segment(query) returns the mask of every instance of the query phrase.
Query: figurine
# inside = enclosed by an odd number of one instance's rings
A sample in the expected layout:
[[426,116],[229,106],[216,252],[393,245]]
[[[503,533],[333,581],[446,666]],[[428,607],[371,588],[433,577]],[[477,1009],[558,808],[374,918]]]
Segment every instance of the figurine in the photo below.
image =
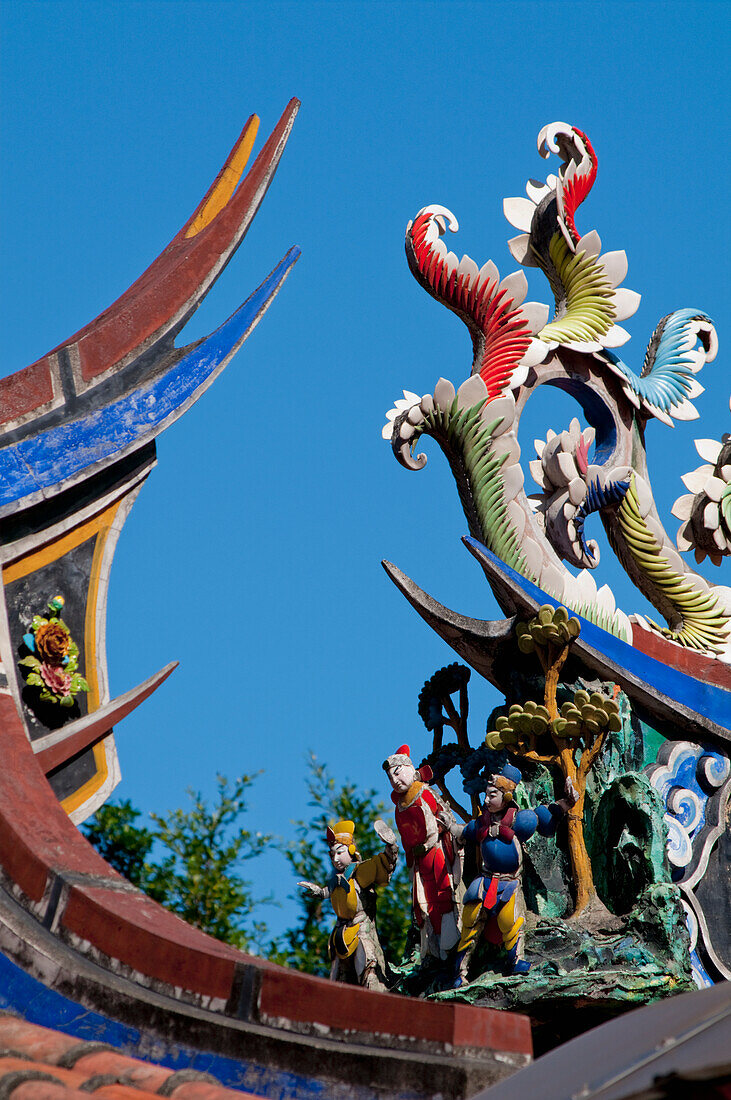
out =
[[374,831],[384,843],[384,850],[364,861],[355,846],[353,821],[344,820],[328,827],[326,835],[333,872],[326,886],[304,881],[297,883],[316,897],[329,898],[338,920],[330,936],[329,950],[332,963],[330,979],[382,991],[387,990],[385,960],[376,929],[376,887],[388,884],[397,861],[397,845],[395,833],[380,819],[374,822]]
[[440,814],[448,814],[447,807],[427,784],[432,772],[429,768],[416,769],[411,761],[409,745],[403,745],[382,764],[391,782],[396,821],[413,885],[413,914],[421,933],[421,958],[429,955],[443,960],[459,939],[459,909],[456,894],[461,881],[461,854],[454,844],[449,826],[440,820]]
[[481,816],[462,827],[450,813],[440,814],[440,823],[448,828],[459,846],[475,845],[479,873],[466,890],[463,903],[462,931],[455,962],[455,989],[466,982],[469,963],[482,932],[486,931],[492,942],[502,942],[507,952],[506,973],[511,974],[526,974],[531,966],[523,957],[524,926],[524,904],[521,886],[522,844],[536,832],[545,837],[553,836],[560,821],[576,804],[578,795],[570,779],[566,779],[566,797],[548,806],[539,805],[536,809],[518,809],[514,802],[514,792],[523,775],[514,765],[506,764],[500,773],[489,777]]

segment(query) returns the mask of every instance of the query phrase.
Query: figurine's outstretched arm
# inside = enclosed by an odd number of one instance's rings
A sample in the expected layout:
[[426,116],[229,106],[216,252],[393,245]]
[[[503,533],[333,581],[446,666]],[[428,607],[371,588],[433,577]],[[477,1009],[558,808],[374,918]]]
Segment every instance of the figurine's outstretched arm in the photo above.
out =
[[449,832],[457,843],[461,843],[466,826],[458,823],[454,815],[447,810],[443,810],[437,816],[437,820],[441,826]]
[[363,888],[384,886],[389,882],[397,861],[398,855],[397,838],[393,831],[380,818],[374,822],[374,830],[385,846],[384,850],[358,864],[355,873],[358,884]]
[[376,834],[383,842],[387,850],[392,850],[395,858],[398,850],[398,843],[396,835],[390,827],[381,819],[377,819],[374,823],[374,830]]
[[313,896],[319,898],[326,898],[330,895],[328,889],[317,884],[307,881],[298,881],[297,886],[306,890]]

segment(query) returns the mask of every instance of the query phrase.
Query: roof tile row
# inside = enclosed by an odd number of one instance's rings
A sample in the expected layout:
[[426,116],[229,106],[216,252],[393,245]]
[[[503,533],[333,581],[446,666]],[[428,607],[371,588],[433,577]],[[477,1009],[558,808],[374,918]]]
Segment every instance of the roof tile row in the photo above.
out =
[[155,1097],[167,1097],[175,1100],[240,1100],[253,1095],[226,1088],[209,1075],[190,1070],[176,1071],[124,1055],[106,1044],[80,1041],[75,1037],[30,1023],[9,1013],[0,1012],[0,1097],[5,1100],[82,1100],[92,1094],[106,1100],[143,1100]]

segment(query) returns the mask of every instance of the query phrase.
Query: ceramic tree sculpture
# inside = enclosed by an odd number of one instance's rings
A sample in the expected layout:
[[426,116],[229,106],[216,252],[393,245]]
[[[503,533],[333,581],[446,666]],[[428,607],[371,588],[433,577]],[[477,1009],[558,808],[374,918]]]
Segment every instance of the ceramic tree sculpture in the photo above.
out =
[[591,865],[584,838],[583,821],[587,779],[601,751],[607,732],[622,730],[618,703],[599,692],[578,691],[558,709],[556,695],[560,670],[566,659],[571,640],[579,636],[580,626],[576,618],[568,616],[566,608],[543,607],[535,619],[517,626],[518,642],[521,652],[538,654],[545,676],[545,691],[543,703],[539,705],[532,700],[512,705],[508,713],[497,718],[495,729],[486,733],[486,745],[492,749],[504,748],[518,757],[558,768],[575,795],[575,804],[568,812],[567,841],[575,900],[573,913],[577,916],[597,900]]
[[[596,181],[598,160],[589,138],[573,126],[555,122],[538,135],[539,154],[558,156],[558,172],[526,186],[527,197],[504,200],[505,217],[521,232],[507,245],[517,263],[546,275],[555,308],[527,300],[528,283],[522,270],[502,278],[492,260],[481,265],[448,250],[444,237],[460,227],[446,207],[426,205],[406,229],[406,255],[412,273],[425,291],[465,322],[473,342],[470,377],[458,384],[441,377],[430,394],[405,391],[388,413],[383,433],[401,466],[420,471],[428,459],[417,447],[424,436],[434,437],[453,471],[469,533],[464,542],[481,566],[506,619],[485,622],[447,610],[388,561],[385,570],[424,619],[475,670],[506,694],[507,707],[492,717],[482,751],[437,743],[438,715],[430,764],[460,767],[468,794],[486,777],[484,754],[494,754],[490,770],[499,771],[509,755],[526,773],[525,784],[555,795],[569,779],[579,798],[557,835],[564,854],[525,884],[534,904],[558,920],[562,905],[585,929],[599,910],[598,892],[616,915],[631,923],[630,905],[651,904],[655,919],[668,929],[683,911],[693,945],[674,955],[680,934],[665,935],[667,972],[660,982],[669,991],[691,965],[698,984],[731,976],[731,944],[714,890],[728,899],[728,850],[719,824],[704,829],[705,814],[720,823],[730,791],[728,749],[731,738],[731,588],[705,579],[680,555],[688,550],[718,566],[731,549],[731,442],[699,439],[697,448],[706,465],[683,478],[689,493],[677,501],[673,512],[682,523],[675,545],[661,523],[652,493],[644,431],[652,417],[668,426],[699,416],[693,401],[704,392],[697,375],[717,354],[716,330],[706,312],[681,308],[656,324],[641,365],[631,367],[617,352],[631,338],[622,323],[637,310],[640,296],[622,285],[628,270],[624,251],[604,252],[597,232],[577,229],[577,213]],[[543,385],[555,386],[574,398],[584,416],[536,441],[530,470],[539,491],[527,495],[517,429],[527,401]],[[631,580],[658,612],[658,619],[620,610],[608,585],[596,587],[599,548],[588,532],[597,514],[612,550]],[[694,772],[683,781],[683,797],[667,784],[664,746],[680,745]],[[573,897],[552,895],[561,858],[569,869]],[[599,828],[620,838],[605,860]],[[543,672],[542,701],[535,688],[536,656]],[[611,891],[620,881],[633,883],[621,896]]]
[[317,898],[329,898],[338,920],[330,936],[331,980],[361,985],[369,989],[386,990],[386,966],[376,927],[377,888],[387,885],[397,862],[397,837],[382,820],[374,822],[375,831],[384,844],[383,851],[364,861],[356,847],[354,822],[343,820],[328,827],[326,836],[333,872],[326,886],[300,881],[299,886]]
[[[451,809],[464,821],[469,820],[470,814],[458,801],[446,786],[445,774],[454,764],[470,755],[471,749],[467,728],[469,701],[467,686],[471,675],[469,669],[455,662],[439,670],[424,684],[419,696],[418,712],[427,729],[433,733],[433,746],[426,763],[432,773],[432,780]],[[456,744],[443,742],[445,725],[452,729],[456,736]],[[472,815],[479,813],[479,804],[475,794],[471,794]],[[458,710],[452,698],[456,693],[458,697]]]

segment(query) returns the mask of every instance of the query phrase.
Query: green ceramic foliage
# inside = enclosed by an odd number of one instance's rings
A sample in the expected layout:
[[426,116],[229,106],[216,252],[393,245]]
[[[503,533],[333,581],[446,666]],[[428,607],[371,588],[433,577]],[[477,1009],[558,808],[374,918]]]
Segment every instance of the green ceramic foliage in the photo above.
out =
[[538,338],[547,342],[570,343],[595,341],[598,337],[606,334],[613,323],[616,315],[613,299],[613,290],[602,265],[597,261],[597,257],[582,251],[575,254],[571,251],[563,235],[556,231],[549,244],[549,256],[565,292],[565,298],[557,299],[555,319],[542,329]]
[[[507,455],[494,454],[493,435],[502,422],[502,417],[491,420],[482,417],[485,401],[466,409],[458,409],[458,400],[456,396],[447,412],[436,407],[426,415],[418,433],[433,436],[443,449],[455,474],[463,506],[469,520],[476,521],[481,539],[490,550],[528,579],[537,580],[529,570],[520,548],[516,532],[507,514],[502,468],[507,460]],[[466,479],[471,501],[466,500],[464,493]]]
[[619,731],[622,727],[618,704],[614,699],[608,698],[598,692],[589,693],[583,689],[575,693],[573,701],[567,701],[562,705],[560,716],[552,722],[555,735],[564,738],[578,738],[588,733],[594,736],[604,730]]
[[540,609],[536,617],[526,623],[517,623],[515,630],[521,652],[528,654],[535,651],[536,646],[557,646],[568,645],[578,637],[580,632],[580,621],[574,616],[570,616],[566,607],[560,606],[555,608],[550,605],[544,605]]
[[712,592],[697,587],[693,578],[679,573],[670,566],[661,546],[641,515],[633,474],[629,488],[617,510],[617,521],[629,551],[637,567],[650,583],[675,610],[681,625],[676,629],[667,628],[648,620],[656,630],[677,643],[693,649],[721,652],[727,639],[730,619]]

